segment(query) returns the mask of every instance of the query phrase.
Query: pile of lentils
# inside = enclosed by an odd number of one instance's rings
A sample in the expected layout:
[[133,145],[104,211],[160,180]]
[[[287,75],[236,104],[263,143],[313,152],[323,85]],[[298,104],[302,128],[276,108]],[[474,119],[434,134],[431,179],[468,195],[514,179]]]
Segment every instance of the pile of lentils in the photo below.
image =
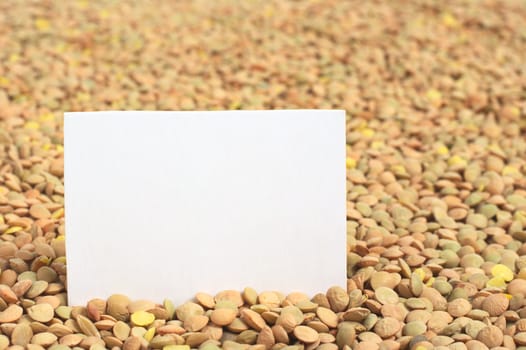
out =
[[[0,350],[141,349],[185,350],[327,350],[526,349],[526,3],[522,0],[348,0],[251,1],[79,0],[1,0],[0,9]],[[86,305],[67,305],[63,167],[63,112],[91,110],[174,110],[275,109],[280,108],[346,109],[347,115],[347,286],[324,288],[317,295],[251,289],[223,291],[214,296],[197,290],[194,299],[178,306],[167,300],[131,300],[117,291],[107,299],[92,298]]]

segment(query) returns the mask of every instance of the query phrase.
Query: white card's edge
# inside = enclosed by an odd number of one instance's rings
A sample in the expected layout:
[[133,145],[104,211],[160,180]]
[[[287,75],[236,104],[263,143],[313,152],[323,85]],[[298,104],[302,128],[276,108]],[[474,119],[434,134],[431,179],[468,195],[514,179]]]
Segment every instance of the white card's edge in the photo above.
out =
[[317,112],[341,112],[345,118],[346,111],[342,109],[274,109],[270,110],[176,110],[172,111],[164,110],[116,110],[94,111],[84,111],[64,112],[64,118],[69,117],[92,114],[112,114],[116,113],[139,114],[216,114],[214,113],[220,114],[231,113],[235,114],[244,113],[256,113],[258,114],[280,112],[310,112],[308,113]]

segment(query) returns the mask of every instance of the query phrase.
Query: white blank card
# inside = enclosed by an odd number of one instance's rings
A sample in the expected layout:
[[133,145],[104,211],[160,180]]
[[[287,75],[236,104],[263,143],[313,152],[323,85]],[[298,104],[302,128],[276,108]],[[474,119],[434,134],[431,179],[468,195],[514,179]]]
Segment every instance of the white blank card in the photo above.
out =
[[241,290],[248,285],[259,291],[278,290],[284,293],[300,291],[313,295],[333,285],[346,286],[346,233],[345,112],[337,110],[276,110],[268,111],[159,112],[83,112],[65,113],[65,186],[67,277],[69,305],[82,305],[92,298],[105,298],[114,293],[126,294],[132,299],[148,299],[159,303],[167,297],[178,304],[191,299],[199,290],[213,294],[224,289]]

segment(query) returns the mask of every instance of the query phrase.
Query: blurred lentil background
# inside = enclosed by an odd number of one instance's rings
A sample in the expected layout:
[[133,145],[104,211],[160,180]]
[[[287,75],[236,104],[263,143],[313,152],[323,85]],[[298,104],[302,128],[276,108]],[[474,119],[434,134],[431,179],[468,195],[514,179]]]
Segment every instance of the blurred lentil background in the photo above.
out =
[[[393,1],[222,1],[2,0],[0,6],[0,348],[23,349],[115,348],[216,349],[218,339],[226,349],[315,349],[447,349],[526,348],[526,139],[526,4],[525,0]],[[271,304],[268,293],[254,297],[252,290],[215,297],[200,294],[198,299],[176,312],[169,301],[133,302],[122,296],[107,301],[96,299],[85,307],[66,306],[63,195],[63,112],[87,110],[196,110],[324,108],[346,109],[348,116],[348,292],[333,289],[314,297],[310,303],[297,295],[285,298],[277,293],[278,305]],[[221,300],[239,301],[246,304],[234,313],[236,328],[211,312]],[[279,306],[296,306],[303,317],[289,329],[282,325],[286,313]],[[248,305],[264,316],[264,328],[259,317],[242,308]]]

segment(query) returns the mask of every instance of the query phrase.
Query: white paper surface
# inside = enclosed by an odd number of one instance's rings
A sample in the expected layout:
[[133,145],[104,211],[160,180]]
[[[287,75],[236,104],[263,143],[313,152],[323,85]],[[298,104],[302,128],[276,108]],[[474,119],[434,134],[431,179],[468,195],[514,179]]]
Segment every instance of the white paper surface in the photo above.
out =
[[94,297],[105,298],[114,293],[126,294],[133,299],[149,299],[158,303],[167,297],[178,304],[191,299],[199,291],[214,293],[226,289],[241,290],[248,285],[258,291],[277,290],[284,292],[300,291],[313,295],[333,285],[346,286],[346,234],[345,111],[311,110],[277,110],[271,111],[172,112],[78,112],[65,114],[65,192],[68,295],[70,305],[82,305]]

